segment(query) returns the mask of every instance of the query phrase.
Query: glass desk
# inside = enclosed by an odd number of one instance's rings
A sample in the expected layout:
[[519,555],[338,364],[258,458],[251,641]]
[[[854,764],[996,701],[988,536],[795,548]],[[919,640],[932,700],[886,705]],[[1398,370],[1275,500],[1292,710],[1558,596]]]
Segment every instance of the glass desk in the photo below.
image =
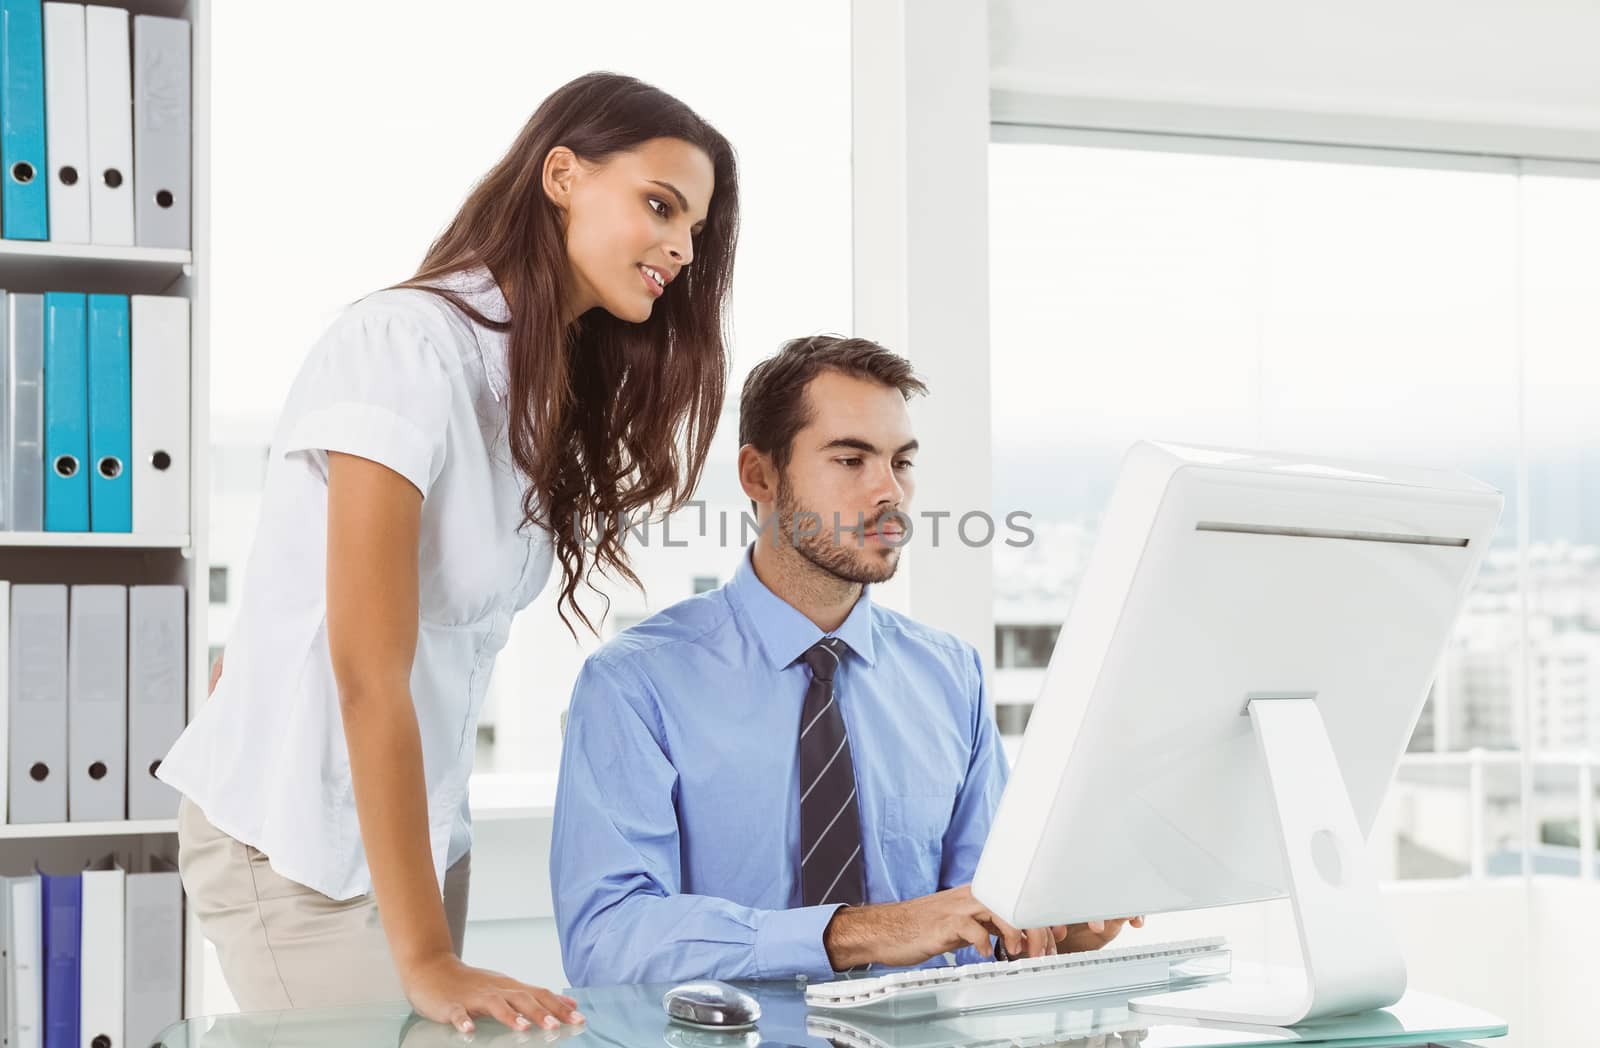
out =
[[572,1048],[751,1048],[761,1045],[812,1048],[1196,1048],[1233,1048],[1290,1044],[1370,1048],[1382,1046],[1440,1045],[1460,1048],[1506,1034],[1505,1022],[1481,1010],[1415,991],[1390,1009],[1290,1028],[1254,1027],[1170,1019],[1130,1012],[1123,997],[1077,998],[955,1016],[900,1022],[850,1017],[849,1013],[806,1009],[802,983],[788,982],[738,983],[760,999],[763,1014],[756,1030],[739,1033],[712,1033],[679,1026],[666,1019],[660,1000],[669,984],[569,990],[589,1022],[583,1027],[516,1032],[489,1020],[479,1020],[474,1035],[463,1035],[448,1026],[417,1018],[404,1003],[188,1019],[166,1030],[157,1043],[164,1048],[346,1048],[353,1045],[410,1048],[571,1044]]

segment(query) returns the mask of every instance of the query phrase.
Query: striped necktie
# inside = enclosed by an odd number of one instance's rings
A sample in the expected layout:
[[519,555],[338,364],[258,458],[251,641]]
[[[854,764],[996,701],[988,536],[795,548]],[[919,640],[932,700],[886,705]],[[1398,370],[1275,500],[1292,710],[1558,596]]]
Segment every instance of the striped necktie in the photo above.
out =
[[818,642],[801,656],[813,672],[801,715],[798,748],[801,791],[801,877],[803,904],[808,906],[826,903],[862,904],[865,899],[861,833],[855,776],[845,724],[837,702],[833,680],[848,645],[831,636]]

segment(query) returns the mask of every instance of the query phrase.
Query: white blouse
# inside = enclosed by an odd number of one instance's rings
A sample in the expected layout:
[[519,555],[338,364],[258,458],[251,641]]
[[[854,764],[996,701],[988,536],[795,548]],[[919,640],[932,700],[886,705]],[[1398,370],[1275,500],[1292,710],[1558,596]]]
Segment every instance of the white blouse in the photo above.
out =
[[[523,481],[509,459],[506,336],[477,325],[436,294],[386,289],[348,308],[313,347],[291,390],[273,440],[260,517],[234,629],[226,642],[225,669],[213,694],[161,764],[157,775],[195,802],[216,828],[263,851],[277,873],[338,900],[366,894],[371,885],[355,809],[347,749],[327,638],[325,589],[328,450],[383,463],[421,491],[418,636],[410,683],[421,738],[435,878],[470,848],[467,791],[479,714],[495,657],[505,644],[513,615],[536,597],[551,573],[554,550],[543,528],[520,533]],[[487,318],[504,319],[506,302],[485,269],[451,281]]]

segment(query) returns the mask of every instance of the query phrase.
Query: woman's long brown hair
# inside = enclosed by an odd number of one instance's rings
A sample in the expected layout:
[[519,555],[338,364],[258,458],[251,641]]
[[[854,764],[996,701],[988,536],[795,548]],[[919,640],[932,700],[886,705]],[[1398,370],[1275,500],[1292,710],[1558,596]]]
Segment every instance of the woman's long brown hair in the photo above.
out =
[[[473,189],[457,215],[431,246],[416,275],[399,286],[438,293],[483,326],[508,332],[509,442],[513,463],[529,484],[523,496],[523,527],[547,528],[563,572],[557,613],[576,637],[568,609],[594,633],[597,628],[576,601],[580,581],[596,592],[592,572],[614,573],[643,589],[623,547],[624,529],[613,522],[681,508],[699,482],[724,398],[728,372],[725,319],[739,221],[735,154],[726,139],[678,99],[631,77],[595,72],[568,83],[547,98],[519,133],[508,152]],[[657,138],[681,139],[703,151],[712,161],[715,191],[693,257],[657,302],[648,321],[636,325],[594,308],[569,327],[562,319],[571,279],[560,212],[541,187],[544,163],[551,149],[563,145],[584,161],[598,162]],[[486,317],[441,280],[486,265],[507,298],[509,322]]]

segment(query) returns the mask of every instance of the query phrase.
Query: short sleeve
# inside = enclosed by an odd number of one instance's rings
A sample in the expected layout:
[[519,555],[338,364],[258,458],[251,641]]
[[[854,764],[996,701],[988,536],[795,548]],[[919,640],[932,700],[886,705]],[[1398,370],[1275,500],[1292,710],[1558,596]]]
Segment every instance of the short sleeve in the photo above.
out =
[[367,301],[354,306],[335,322],[313,349],[302,370],[288,409],[291,414],[281,454],[331,451],[357,456],[383,465],[405,477],[426,497],[444,464],[453,387],[452,372],[413,319],[396,311],[392,305]]

